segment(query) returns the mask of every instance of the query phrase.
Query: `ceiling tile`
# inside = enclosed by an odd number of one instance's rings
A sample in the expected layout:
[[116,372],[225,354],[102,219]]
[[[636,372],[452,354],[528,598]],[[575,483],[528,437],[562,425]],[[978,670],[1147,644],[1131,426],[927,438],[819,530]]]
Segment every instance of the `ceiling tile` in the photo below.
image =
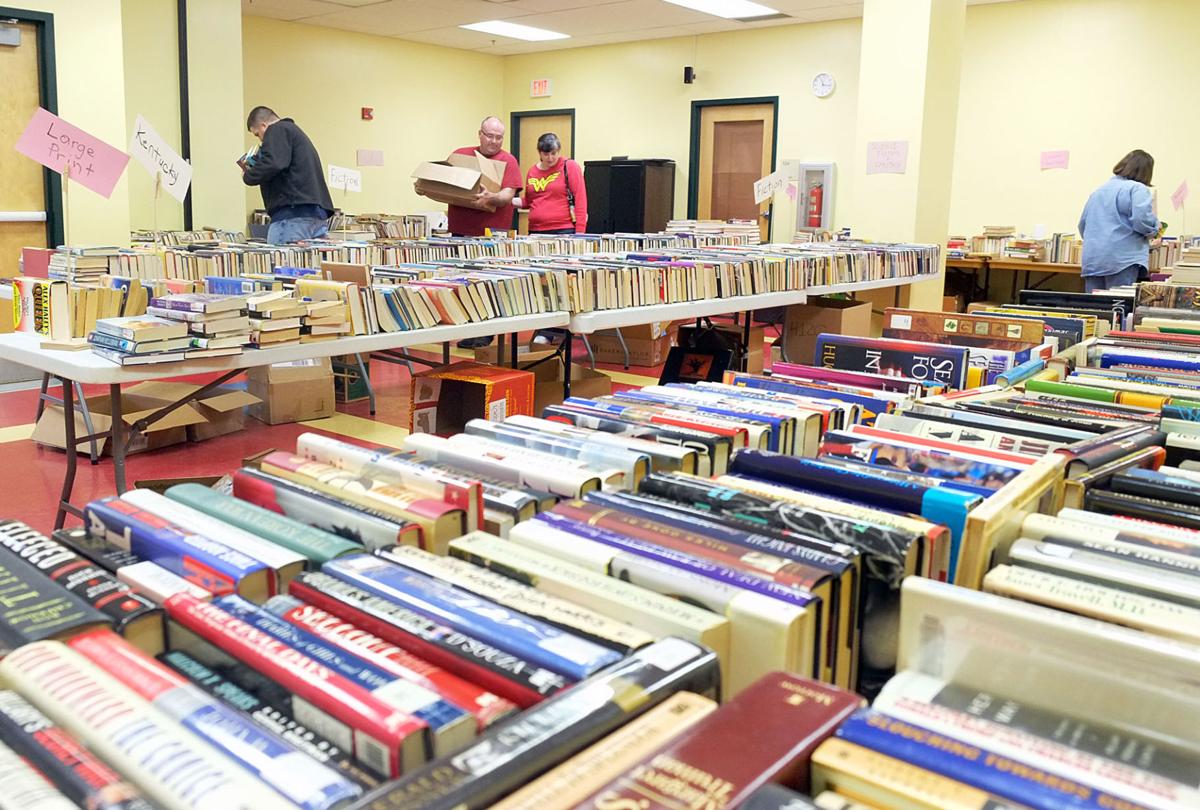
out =
[[489,3],[482,0],[438,0],[434,3],[423,0],[388,0],[375,5],[343,10],[306,19],[307,23],[388,36],[395,36],[411,32],[425,31],[493,19],[507,19],[522,12],[509,8],[509,4]]
[[637,32],[667,26],[678,26],[712,20],[710,16],[657,0],[622,0],[622,2],[608,3],[562,11],[527,15],[519,17],[519,22],[577,36],[604,34],[620,31],[629,31],[631,35]]
[[811,8],[798,12],[798,16],[802,16],[807,21],[825,21],[842,19],[859,18],[863,16],[863,2],[855,2],[838,5],[828,5],[829,0],[823,0],[827,4],[823,7]]
[[319,0],[242,0],[242,9],[244,14],[284,20],[295,20],[315,15],[323,14],[340,10],[338,6]]

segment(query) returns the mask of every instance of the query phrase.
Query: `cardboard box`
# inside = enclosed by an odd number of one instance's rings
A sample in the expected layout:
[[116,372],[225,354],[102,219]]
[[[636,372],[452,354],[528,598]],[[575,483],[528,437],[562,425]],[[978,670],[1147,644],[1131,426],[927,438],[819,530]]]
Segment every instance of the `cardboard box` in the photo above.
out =
[[[504,357],[498,362],[498,343],[494,340],[490,345],[474,348],[474,357],[476,363],[507,366],[511,359],[511,344],[506,339]],[[539,347],[535,348],[522,345],[518,347],[518,365],[523,367],[557,354],[556,349]]]
[[[737,367],[742,349],[743,327],[735,324],[715,324],[711,327],[702,327],[698,332],[694,325],[680,326],[678,333],[678,345],[712,349],[727,348],[734,352],[734,358],[731,367]],[[763,354],[765,339],[764,328],[760,326],[751,326],[750,340],[746,358],[747,362],[746,371],[750,373],[761,373],[763,369]],[[700,341],[693,344],[693,340]]]
[[332,370],[334,377],[335,402],[345,403],[358,401],[369,398],[368,382],[371,371],[369,354],[363,356],[363,364],[366,370],[367,379],[363,379],[355,356],[332,357]]
[[335,414],[334,380],[330,358],[319,358],[250,369],[247,376],[247,391],[261,401],[249,408],[250,416],[272,425],[326,418]]
[[472,202],[477,194],[484,190],[498,192],[501,188],[506,166],[503,162],[489,159],[477,152],[471,155],[452,154],[444,161],[420,163],[411,175],[416,180],[415,187],[417,193],[436,201],[451,204],[466,204]]
[[[612,378],[581,363],[573,363],[572,368],[572,396],[584,398],[594,398],[612,394]],[[535,385],[534,414],[540,416],[547,406],[559,404],[563,401],[563,390],[564,368],[561,358],[557,358],[542,365],[551,370],[550,379],[539,378]]]
[[956,295],[943,296],[942,312],[962,313],[964,305],[964,297],[960,294]]
[[631,339],[640,340],[654,340],[670,334],[675,327],[675,323],[671,321],[658,321],[647,324],[641,324],[621,328],[621,334],[627,340]]
[[[657,338],[649,339],[629,337],[626,329],[622,328],[621,332],[629,353],[629,362],[631,366],[653,367],[663,364],[671,347],[676,344],[677,333],[674,329]],[[625,362],[624,353],[616,335],[609,332],[591,334],[587,336],[596,362],[620,364]]]
[[814,360],[817,335],[823,333],[862,336],[871,336],[871,302],[819,297],[811,299],[808,303],[789,306],[785,315],[783,343],[786,356],[790,362],[800,364],[812,364]]
[[[146,431],[138,435],[128,447],[127,454],[135,453],[187,442],[187,426],[205,422],[205,418],[192,405],[183,405],[165,416],[148,425]],[[62,449],[66,446],[65,425],[62,406],[48,404],[37,423],[31,438],[37,443]],[[165,405],[161,399],[123,391],[121,398],[122,421],[127,427],[161,409]],[[94,432],[103,433],[112,427],[111,401],[108,395],[97,395],[86,399]],[[74,415],[76,437],[86,436],[88,432],[81,412],[76,408]],[[97,450],[102,455],[111,452],[111,438],[97,439]],[[76,452],[87,455],[90,451],[90,443],[84,442],[77,445]]]
[[[196,442],[239,431],[245,427],[245,408],[260,403],[259,398],[240,388],[223,386],[209,392],[203,397],[189,403],[204,419],[204,421],[187,425],[187,439]],[[150,381],[128,388],[126,393],[144,396],[157,400],[164,406],[199,390],[202,386],[182,382]]]
[[414,375],[410,389],[410,431],[446,435],[461,432],[469,419],[481,418],[499,421],[510,415],[533,415],[535,373],[472,362],[460,362]]

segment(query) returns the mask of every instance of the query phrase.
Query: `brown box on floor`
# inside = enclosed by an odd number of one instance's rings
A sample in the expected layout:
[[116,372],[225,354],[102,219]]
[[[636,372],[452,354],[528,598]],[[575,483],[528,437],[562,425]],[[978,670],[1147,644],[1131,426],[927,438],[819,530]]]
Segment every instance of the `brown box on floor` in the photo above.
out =
[[962,313],[964,306],[964,297],[959,293],[958,295],[943,296],[942,312]]
[[[187,442],[187,426],[205,422],[205,417],[190,405],[184,405],[150,424],[144,432],[139,434],[128,447],[127,453],[135,453]],[[62,406],[48,404],[37,423],[31,438],[37,443],[62,449],[66,446],[65,426]],[[126,427],[154,413],[165,405],[162,400],[123,391],[121,399],[122,421]],[[99,433],[109,430],[112,425],[111,399],[106,395],[97,395],[86,399],[94,432]],[[76,408],[74,421],[76,438],[88,435],[82,413]],[[98,452],[103,455],[111,452],[111,440],[107,437],[97,441]],[[76,452],[86,454],[90,453],[90,444],[85,442],[77,445]]]
[[815,355],[816,337],[822,333],[862,336],[871,336],[871,302],[818,297],[811,299],[808,303],[789,306],[785,314],[783,344],[785,354],[789,362],[800,364],[813,364]]
[[413,375],[410,391],[410,432],[448,435],[462,431],[467,421],[476,417],[498,421],[512,415],[533,415],[535,373],[472,362],[459,362]]
[[[629,364],[633,366],[650,367],[661,365],[665,360],[670,348],[676,344],[677,334],[673,327],[668,327],[668,331],[655,338],[633,337],[629,335],[644,334],[645,326],[621,328],[621,333],[629,353]],[[617,336],[611,331],[589,334],[588,339],[596,362],[624,364],[625,356]]]
[[[245,424],[245,408],[259,403],[260,399],[244,389],[223,386],[209,392],[203,397],[188,404],[204,417],[204,421],[187,425],[187,436],[190,441],[197,442],[239,431]],[[199,390],[203,386],[187,383],[163,381],[149,381],[126,389],[127,393],[149,397],[158,400],[165,406]]]
[[[711,327],[702,327],[698,332],[694,325],[680,326],[678,332],[678,345],[685,346],[697,335],[706,335],[713,345],[702,343],[697,348],[728,348],[735,352],[731,367],[736,367],[743,336],[743,327],[733,324],[715,324]],[[763,327],[754,325],[751,329],[746,372],[751,373],[761,373],[764,367],[763,362],[764,358],[763,353],[765,336]],[[704,336],[696,339],[705,340]]]
[[[543,364],[549,373],[542,372],[535,384],[534,415],[540,417],[547,406],[559,404],[563,401],[563,389],[564,371],[562,359],[556,358]],[[580,363],[573,363],[572,368],[572,386],[571,395],[575,397],[593,398],[612,394],[612,381],[609,376]]]
[[334,380],[330,358],[321,358],[250,369],[247,375],[247,391],[261,401],[249,408],[250,416],[272,425],[326,418],[335,414]]

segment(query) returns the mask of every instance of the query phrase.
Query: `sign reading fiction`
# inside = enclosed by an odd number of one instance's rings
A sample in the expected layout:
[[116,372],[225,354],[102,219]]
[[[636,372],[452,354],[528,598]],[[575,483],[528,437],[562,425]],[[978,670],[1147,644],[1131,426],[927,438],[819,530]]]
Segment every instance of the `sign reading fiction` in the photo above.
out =
[[787,183],[787,177],[783,170],[777,170],[754,182],[754,198],[756,204],[761,204],[773,198],[775,194],[784,189]]
[[154,177],[161,176],[161,186],[173,197],[182,203],[190,186],[193,170],[190,164],[174,151],[156,131],[148,123],[140,113],[136,118],[134,131],[129,144],[130,155],[135,159]]
[[39,106],[15,146],[17,151],[52,170],[64,175],[106,198],[110,196],[129,159],[128,155]]
[[328,184],[331,189],[340,189],[347,192],[361,192],[361,171],[329,164],[328,171]]

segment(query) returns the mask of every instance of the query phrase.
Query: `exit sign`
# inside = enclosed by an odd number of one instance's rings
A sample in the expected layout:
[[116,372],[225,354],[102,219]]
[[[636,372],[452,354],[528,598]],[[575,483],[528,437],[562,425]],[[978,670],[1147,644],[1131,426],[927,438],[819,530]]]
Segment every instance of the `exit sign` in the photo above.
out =
[[552,95],[552,81],[548,78],[530,80],[530,97],[534,98],[549,97]]

